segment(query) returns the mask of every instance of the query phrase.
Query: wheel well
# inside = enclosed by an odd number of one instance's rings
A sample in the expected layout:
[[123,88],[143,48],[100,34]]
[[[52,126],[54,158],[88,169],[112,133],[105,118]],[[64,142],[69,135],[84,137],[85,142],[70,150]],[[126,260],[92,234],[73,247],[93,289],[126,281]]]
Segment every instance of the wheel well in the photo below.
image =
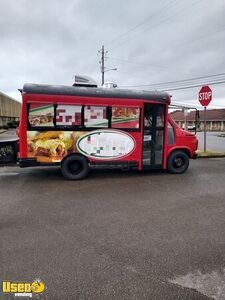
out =
[[81,153],[73,152],[69,154],[64,157],[63,158],[61,161],[61,165],[65,159],[69,157],[74,155],[78,156],[83,157],[87,160],[88,163],[89,161],[86,156],[82,155]]
[[178,151],[182,151],[186,154],[187,154],[188,157],[191,158],[191,154],[190,150],[189,150],[186,148],[177,148],[173,150],[172,150],[169,155],[168,157],[169,159],[169,157],[173,152]]

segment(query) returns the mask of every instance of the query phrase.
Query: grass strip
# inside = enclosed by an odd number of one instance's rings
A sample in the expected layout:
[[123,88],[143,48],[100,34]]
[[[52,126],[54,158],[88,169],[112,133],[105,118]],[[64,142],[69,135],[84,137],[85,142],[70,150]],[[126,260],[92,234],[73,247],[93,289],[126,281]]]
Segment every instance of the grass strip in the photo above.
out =
[[225,152],[216,152],[209,150],[205,152],[203,151],[198,150],[197,153],[197,157],[200,158],[212,158],[221,157],[225,157]]

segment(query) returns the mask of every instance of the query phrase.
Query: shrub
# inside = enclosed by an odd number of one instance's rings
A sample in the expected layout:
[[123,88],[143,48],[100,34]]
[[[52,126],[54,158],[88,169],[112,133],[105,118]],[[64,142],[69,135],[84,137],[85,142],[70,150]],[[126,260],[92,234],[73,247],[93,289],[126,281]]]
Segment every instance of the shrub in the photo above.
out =
[[12,123],[12,127],[13,126],[12,128],[16,128],[19,126],[19,121],[15,121],[15,119]]
[[12,121],[8,122],[7,123],[8,128],[14,128],[12,127],[13,125]]
[[17,128],[18,127],[18,123],[20,122],[14,120],[13,121],[9,121],[7,124],[9,128]]

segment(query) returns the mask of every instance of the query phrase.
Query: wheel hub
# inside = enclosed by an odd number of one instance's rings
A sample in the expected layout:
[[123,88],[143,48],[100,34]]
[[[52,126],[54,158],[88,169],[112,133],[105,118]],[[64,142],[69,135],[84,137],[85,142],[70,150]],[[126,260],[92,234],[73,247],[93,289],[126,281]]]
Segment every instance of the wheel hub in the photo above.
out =
[[81,167],[82,166],[78,163],[80,162],[74,161],[76,162],[72,162],[70,165],[70,168],[71,172],[75,173],[79,171]]
[[175,158],[174,163],[175,166],[179,168],[179,167],[183,166],[184,162],[183,162],[182,158],[178,157],[179,158]]

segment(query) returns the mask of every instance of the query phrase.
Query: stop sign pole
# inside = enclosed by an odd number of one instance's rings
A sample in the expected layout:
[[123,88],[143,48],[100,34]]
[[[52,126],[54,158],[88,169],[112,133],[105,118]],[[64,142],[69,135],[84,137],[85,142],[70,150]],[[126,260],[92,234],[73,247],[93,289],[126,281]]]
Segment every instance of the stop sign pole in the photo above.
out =
[[207,120],[206,113],[206,107],[208,106],[212,99],[212,91],[209,86],[202,86],[199,92],[199,100],[200,104],[204,107],[204,152],[206,152],[206,118]]

